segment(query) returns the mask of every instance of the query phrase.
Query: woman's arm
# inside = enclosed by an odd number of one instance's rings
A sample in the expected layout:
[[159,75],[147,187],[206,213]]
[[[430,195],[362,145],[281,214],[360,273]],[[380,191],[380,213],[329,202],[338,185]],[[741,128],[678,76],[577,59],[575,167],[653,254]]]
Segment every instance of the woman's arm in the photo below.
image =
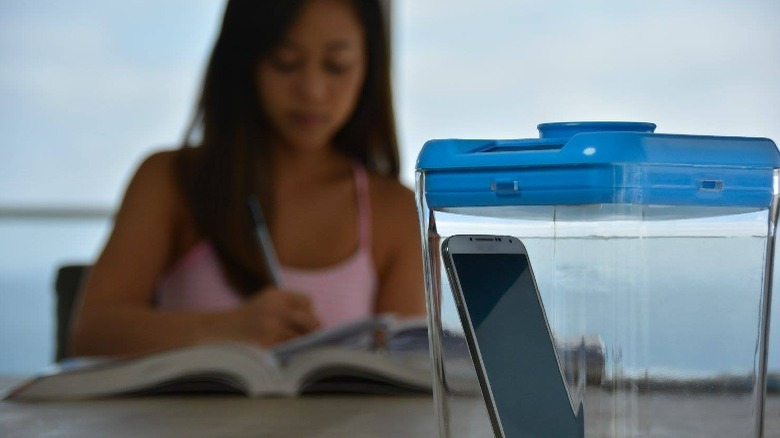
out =
[[371,182],[374,253],[379,269],[380,284],[376,304],[376,313],[394,313],[401,317],[421,316],[425,314],[425,302],[421,242],[416,208],[413,192],[396,181],[382,178],[373,178]]
[[140,352],[195,342],[206,333],[218,329],[220,320],[217,315],[199,314],[164,314],[153,311],[153,296],[157,280],[172,262],[179,229],[178,217],[182,205],[175,178],[175,152],[163,152],[152,155],[143,162],[129,184],[122,203],[116,215],[113,230],[99,258],[92,268],[82,291],[80,304],[73,328],[70,353],[77,355],[105,355]]
[[175,177],[175,152],[163,152],[152,155],[140,166],[128,187],[124,199],[115,219],[114,229],[101,255],[91,270],[84,287],[72,334],[70,355],[107,355],[136,354],[214,340],[242,340],[268,345],[311,331],[316,325],[308,298],[277,290],[262,291],[238,309],[220,312],[191,312],[163,311],[154,308],[153,301],[157,282],[178,256],[177,246],[180,241],[186,208]]

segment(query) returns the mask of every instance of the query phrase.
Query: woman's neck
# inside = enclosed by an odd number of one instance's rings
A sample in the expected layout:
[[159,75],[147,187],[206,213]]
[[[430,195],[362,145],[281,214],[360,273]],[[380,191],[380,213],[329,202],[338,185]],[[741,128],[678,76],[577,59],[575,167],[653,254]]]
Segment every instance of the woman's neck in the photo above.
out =
[[308,150],[281,147],[273,148],[273,163],[276,183],[286,185],[291,183],[295,185],[328,181],[343,175],[347,172],[351,172],[351,160],[342,153],[329,146]]

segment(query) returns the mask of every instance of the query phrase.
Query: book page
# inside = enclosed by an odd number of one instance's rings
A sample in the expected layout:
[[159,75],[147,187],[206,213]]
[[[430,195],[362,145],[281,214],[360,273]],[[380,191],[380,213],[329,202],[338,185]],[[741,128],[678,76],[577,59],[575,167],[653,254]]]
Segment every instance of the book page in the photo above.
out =
[[321,347],[291,358],[284,370],[285,375],[298,389],[298,393],[323,390],[341,392],[391,393],[400,392],[427,392],[431,390],[431,375],[430,362],[426,360],[421,361],[407,360],[402,356],[395,356],[377,351],[365,351],[335,347]]
[[214,343],[164,351],[144,356],[113,360],[88,361],[79,366],[74,362],[59,371],[53,370],[49,373],[29,381],[12,392],[9,396],[16,399],[27,400],[86,399],[140,393],[153,393],[159,390],[186,389],[188,382],[200,388],[207,382],[214,388],[222,384],[226,390],[239,391],[253,396],[279,394],[290,394],[291,388],[285,382],[276,359],[261,348],[246,344],[232,343]]
[[318,347],[336,345],[360,348],[369,348],[373,344],[376,331],[385,327],[388,323],[390,316],[386,315],[359,320],[349,324],[320,331],[282,343],[270,350],[280,362],[284,363],[293,356],[307,350]]
[[394,319],[387,324],[381,341],[386,349],[391,352],[411,352],[428,353],[429,347],[427,320],[423,317],[415,317],[417,318],[399,319]]

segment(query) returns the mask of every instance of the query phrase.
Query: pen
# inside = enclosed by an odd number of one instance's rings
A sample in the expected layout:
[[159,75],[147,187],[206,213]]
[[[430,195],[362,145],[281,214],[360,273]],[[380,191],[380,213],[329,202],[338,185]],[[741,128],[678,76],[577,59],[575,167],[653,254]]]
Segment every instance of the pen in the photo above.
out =
[[255,233],[263,258],[264,264],[273,284],[280,288],[281,282],[280,268],[268,227],[259,202],[256,196],[250,196],[248,199],[249,208],[255,229]]

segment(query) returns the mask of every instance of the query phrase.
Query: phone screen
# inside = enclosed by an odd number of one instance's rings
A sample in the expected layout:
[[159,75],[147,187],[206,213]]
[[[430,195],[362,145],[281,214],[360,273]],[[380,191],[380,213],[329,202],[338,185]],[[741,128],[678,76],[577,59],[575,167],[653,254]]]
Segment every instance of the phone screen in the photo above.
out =
[[577,424],[572,406],[557,359],[553,342],[526,253],[522,253],[450,253],[452,270],[460,287],[459,311],[467,336],[474,336],[470,343],[474,360],[483,385],[483,393],[489,388],[494,409],[493,420],[499,422],[505,437],[573,437],[582,436],[582,416]]

